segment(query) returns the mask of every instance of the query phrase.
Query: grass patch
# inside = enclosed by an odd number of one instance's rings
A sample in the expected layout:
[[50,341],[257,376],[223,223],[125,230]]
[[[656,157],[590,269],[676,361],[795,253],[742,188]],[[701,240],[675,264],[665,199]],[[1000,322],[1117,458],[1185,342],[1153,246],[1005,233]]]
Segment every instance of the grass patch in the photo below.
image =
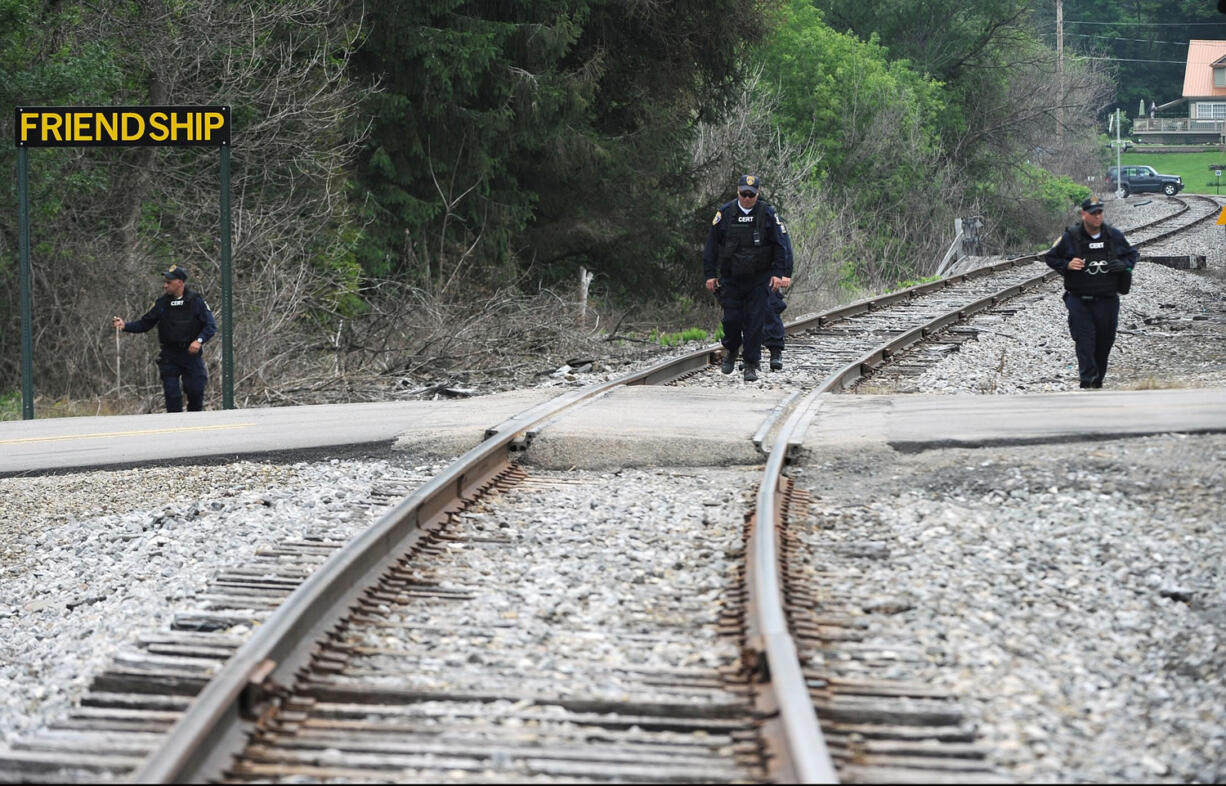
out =
[[[1122,165],[1149,165],[1161,174],[1178,175],[1182,178],[1185,185],[1183,193],[1209,194],[1226,193],[1226,167],[1221,178],[1215,178],[1213,171],[1209,168],[1211,164],[1226,164],[1226,152],[1169,153],[1165,152],[1128,152],[1122,154],[1120,160]],[[1115,165],[1113,156],[1110,165]],[[1100,177],[1105,177],[1105,169]]]
[[[111,401],[102,398],[74,400],[66,399],[50,400],[36,396],[34,402],[34,415],[36,419],[66,417],[92,416],[122,414]],[[22,419],[22,397],[20,391],[12,391],[0,394],[0,421],[13,421]]]
[[695,341],[707,343],[718,340],[722,337],[722,325],[713,337],[706,329],[698,328],[693,328],[671,333],[663,333],[653,329],[648,336],[648,340],[666,347],[675,347],[691,341]]
[[1181,389],[1189,387],[1185,381],[1174,379],[1161,379],[1153,376],[1149,376],[1138,380],[1129,384],[1121,385],[1121,388],[1135,390],[1150,390]]
[[940,280],[942,276],[934,275],[897,282],[885,291],[892,292],[909,288],[915,286]]
[[16,391],[12,391],[5,393],[0,393],[0,421],[15,420],[21,419],[22,413],[21,409],[22,399],[20,392]]

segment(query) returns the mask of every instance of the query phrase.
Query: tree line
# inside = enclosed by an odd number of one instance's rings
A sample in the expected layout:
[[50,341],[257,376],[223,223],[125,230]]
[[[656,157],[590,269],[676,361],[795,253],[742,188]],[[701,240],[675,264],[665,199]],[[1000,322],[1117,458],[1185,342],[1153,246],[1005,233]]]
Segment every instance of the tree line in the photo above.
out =
[[[233,121],[235,324],[240,404],[276,402],[308,380],[502,363],[486,341],[464,337],[480,324],[523,352],[551,345],[528,326],[506,334],[517,313],[565,311],[585,270],[598,312],[668,313],[683,321],[711,315],[701,293],[698,257],[710,216],[742,171],[757,172],[788,223],[797,252],[796,303],[816,307],[930,272],[952,237],[953,218],[981,214],[998,250],[1046,239],[1098,169],[1097,117],[1116,91],[1110,63],[1069,54],[1060,84],[1043,3],[1021,0],[856,0],[533,0],[365,0],[258,0],[244,5],[207,0],[0,0],[0,92],[6,105],[231,105]],[[36,366],[40,394],[57,398],[140,391],[156,402],[156,382],[146,373],[150,342],[113,345],[105,328],[110,314],[137,316],[157,292],[156,271],[181,263],[210,297],[217,297],[218,222],[216,156],[172,147],[31,150]],[[0,188],[0,394],[18,387],[16,194],[13,179]],[[14,149],[0,148],[5,171],[14,172]]]

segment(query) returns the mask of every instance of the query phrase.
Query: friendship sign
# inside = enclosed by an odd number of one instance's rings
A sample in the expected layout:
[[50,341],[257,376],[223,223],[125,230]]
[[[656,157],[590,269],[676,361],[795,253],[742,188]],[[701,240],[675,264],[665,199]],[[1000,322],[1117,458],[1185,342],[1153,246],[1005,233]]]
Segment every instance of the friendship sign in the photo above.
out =
[[159,106],[155,107],[17,107],[15,119],[16,147],[137,146],[206,146],[222,147],[230,145],[230,106]]

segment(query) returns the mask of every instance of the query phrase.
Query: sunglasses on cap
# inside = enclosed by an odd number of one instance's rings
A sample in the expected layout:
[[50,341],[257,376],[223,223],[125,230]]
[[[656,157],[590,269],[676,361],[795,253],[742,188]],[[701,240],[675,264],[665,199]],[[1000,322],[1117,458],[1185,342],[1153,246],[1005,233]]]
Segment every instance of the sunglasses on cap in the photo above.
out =
[[758,193],[751,191],[740,191],[739,195],[744,198],[749,198],[756,197]]

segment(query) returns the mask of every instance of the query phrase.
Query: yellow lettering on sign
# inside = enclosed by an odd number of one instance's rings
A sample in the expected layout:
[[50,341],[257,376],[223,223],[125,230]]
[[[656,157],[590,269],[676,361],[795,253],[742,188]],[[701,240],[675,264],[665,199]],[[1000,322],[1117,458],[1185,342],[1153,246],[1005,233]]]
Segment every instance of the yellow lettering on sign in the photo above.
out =
[[229,112],[200,107],[128,107],[96,108],[77,107],[65,108],[17,109],[17,143],[23,146],[166,144],[181,145],[206,144],[229,139]]
[[117,115],[113,113],[108,114],[100,113],[96,116],[97,126],[97,134],[99,141],[109,141],[114,142],[119,140],[119,124]]
[[188,141],[193,141],[191,116],[189,115],[181,120],[179,119],[179,113],[172,113],[170,120],[170,128],[173,140],[177,141],[180,139],[179,134],[180,130],[186,134],[184,138]]
[[91,115],[77,113],[72,115],[72,141],[83,142],[93,141],[92,133],[92,129],[90,125]]
[[28,140],[30,136],[37,128],[39,115],[35,113],[23,113],[21,116],[21,140],[24,142]]
[[49,140],[53,134],[56,141],[64,141],[60,129],[63,118],[57,114],[46,113],[41,116],[44,118],[43,124],[42,139],[45,142]]
[[207,140],[213,139],[213,131],[223,127],[225,120],[224,115],[219,112],[209,112],[204,114],[203,118],[204,126],[204,131],[201,138]]
[[149,138],[155,141],[164,141],[168,139],[170,135],[170,130],[166,127],[167,115],[163,112],[155,112],[149,116],[149,123],[150,129]]
[[123,112],[121,118],[122,122],[121,141],[137,141],[144,135],[145,127],[145,123],[144,119],[140,114],[131,112]]

